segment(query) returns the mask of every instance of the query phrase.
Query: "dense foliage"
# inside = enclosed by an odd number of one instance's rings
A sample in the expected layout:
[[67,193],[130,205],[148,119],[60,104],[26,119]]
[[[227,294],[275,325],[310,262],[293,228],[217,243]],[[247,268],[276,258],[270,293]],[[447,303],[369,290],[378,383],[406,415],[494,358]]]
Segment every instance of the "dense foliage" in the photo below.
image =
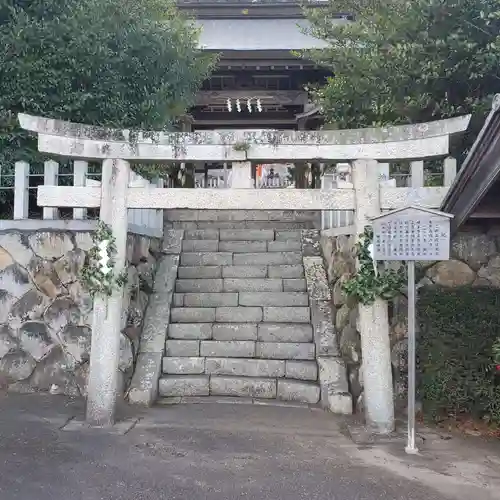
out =
[[498,424],[500,423],[500,387],[497,383],[498,376],[494,365],[494,345],[500,334],[500,290],[488,288],[460,288],[454,289],[433,287],[421,289],[418,304],[421,332],[418,340],[419,392],[424,404],[424,412],[436,417],[469,414],[476,418],[485,418]]
[[36,155],[36,144],[18,128],[16,114],[21,112],[98,125],[122,128],[162,129],[171,127],[179,116],[191,105],[201,83],[209,75],[214,59],[198,49],[198,34],[180,14],[170,0],[5,0],[0,0],[0,132],[0,164],[4,166],[21,159],[32,160]]
[[[315,96],[322,108],[327,121],[341,128],[351,128],[402,123],[416,123],[471,113],[477,114],[470,128],[473,137],[482,123],[485,111],[491,106],[492,95],[500,90],[500,3],[496,0],[330,0],[325,8],[305,10],[312,23],[311,32],[317,37],[327,42],[328,48],[302,54],[333,71],[334,75],[323,88],[316,89]],[[350,23],[334,21],[333,13],[346,12],[354,15],[355,22]]]

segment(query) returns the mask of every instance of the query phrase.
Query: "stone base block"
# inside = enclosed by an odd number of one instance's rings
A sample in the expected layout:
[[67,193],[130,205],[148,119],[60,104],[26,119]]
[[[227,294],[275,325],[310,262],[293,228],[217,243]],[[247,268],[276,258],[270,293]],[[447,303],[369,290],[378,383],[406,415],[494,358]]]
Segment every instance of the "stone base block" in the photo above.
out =
[[209,396],[209,377],[202,375],[188,375],[186,376],[168,376],[162,377],[159,381],[159,392],[160,396],[165,397],[200,396]]
[[201,357],[163,357],[163,373],[168,374],[192,375],[203,374],[205,371],[205,358]]
[[162,352],[156,353],[139,353],[137,360],[135,370],[128,393],[128,399],[131,404],[139,404],[149,406],[153,404],[157,398],[158,382],[161,372]]
[[232,377],[226,377],[212,376],[210,379],[210,394],[213,395],[263,398],[267,399],[272,398],[276,398],[277,391],[276,386],[276,379],[258,378]]
[[317,384],[310,382],[305,382],[293,380],[282,379],[277,381],[277,397],[282,400],[289,401],[293,401],[314,404],[318,403],[320,396],[320,390]]
[[327,396],[326,401],[322,401],[322,405],[334,414],[351,415],[353,412],[353,403],[352,396],[348,393],[340,393],[338,394],[332,394]]
[[213,375],[225,375],[251,377],[284,377],[285,373],[285,362],[278,360],[267,360],[232,358],[206,358],[206,373]]
[[286,361],[285,370],[285,374],[286,378],[311,381],[316,381],[318,377],[318,369],[316,361]]

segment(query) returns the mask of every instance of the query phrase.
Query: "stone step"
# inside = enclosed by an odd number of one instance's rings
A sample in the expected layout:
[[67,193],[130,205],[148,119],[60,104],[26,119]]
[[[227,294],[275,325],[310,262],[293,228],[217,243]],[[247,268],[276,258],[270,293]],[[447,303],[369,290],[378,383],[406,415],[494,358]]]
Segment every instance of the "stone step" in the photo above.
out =
[[224,292],[224,283],[222,279],[217,279],[177,279],[175,285],[175,293],[191,293]]
[[276,379],[272,378],[233,377],[229,376],[211,376],[209,383],[211,395],[245,397],[271,399],[276,398],[277,392],[277,383]]
[[266,278],[268,273],[268,267],[264,265],[265,266],[221,266],[221,273],[223,278]]
[[209,396],[209,375],[169,375],[160,378],[159,382],[158,393],[162,397],[202,396]]
[[[281,240],[277,241],[269,241],[267,245],[267,250],[270,252],[287,252],[298,251],[300,252],[302,248],[300,240]],[[248,253],[254,250],[247,250]]]
[[256,278],[227,278],[223,280],[223,290],[227,292],[283,292],[283,283],[282,279]]
[[285,377],[291,379],[311,381],[317,381],[318,377],[318,366],[316,361],[294,360],[286,360],[285,363]]
[[308,306],[309,302],[308,294],[303,292],[264,292],[240,292],[238,301],[240,306],[256,306],[285,307]]
[[238,293],[185,293],[183,296],[183,307],[193,307],[198,308],[205,307],[238,306]]
[[260,307],[220,307],[216,309],[216,314],[215,321],[221,323],[258,323],[262,321],[263,317],[263,309]]
[[220,229],[219,236],[220,241],[273,241],[275,238],[275,231],[271,229]]
[[[178,268],[178,279],[201,279],[222,278],[222,270],[227,267],[215,266],[186,266]],[[233,266],[226,266],[229,268]]]
[[275,307],[263,307],[263,321],[270,323],[310,323],[311,320],[310,307],[295,307],[291,308]]
[[[235,265],[253,266],[266,265],[293,265],[302,264],[302,256],[300,252],[271,252],[253,253],[244,253],[234,254],[232,264]],[[181,255],[181,265],[182,263],[182,259],[183,255]]]
[[213,323],[203,323],[172,323],[168,325],[167,336],[169,339],[188,340],[202,340],[211,339],[213,335]]
[[206,358],[205,365],[206,374],[215,375],[243,376],[246,377],[268,377],[277,378],[285,376],[285,361],[279,360],[251,359],[239,358]]
[[255,240],[228,241],[224,241],[220,240],[219,245],[218,251],[223,252],[243,253],[254,252],[259,253],[268,251],[268,243],[275,243],[271,241],[259,240]]
[[177,308],[171,308],[171,315],[170,319],[171,323],[211,323],[215,322],[216,316],[216,308],[183,308],[185,307]]
[[257,326],[257,340],[264,342],[290,342],[294,343],[311,342],[313,341],[313,330],[311,324],[277,323],[279,324],[267,323],[259,323]]
[[301,381],[285,379],[277,380],[277,398],[281,400],[299,402],[311,404],[315,404],[319,402],[320,396],[320,389],[318,385],[312,382]]
[[257,341],[257,323],[215,323],[212,327],[212,339],[220,341],[231,341],[246,340]]
[[182,240],[182,252],[219,252],[219,240],[205,240],[207,239],[201,240],[196,239],[194,240]]
[[296,360],[315,360],[315,345],[311,343],[272,342],[256,342],[256,357],[264,359]]
[[298,292],[303,291],[307,291],[307,284],[305,279],[301,278],[298,278],[294,279],[283,279],[283,290],[286,292],[290,292],[294,291]]
[[184,240],[219,240],[219,229],[195,229],[193,230],[184,230]]
[[207,357],[236,358],[251,358],[255,357],[256,349],[256,343],[253,341],[228,341],[204,340],[200,344],[200,356]]
[[[229,252],[185,252],[180,254],[180,266],[212,266],[233,265],[233,254]],[[271,255],[266,253],[265,255]],[[239,255],[245,255],[244,253]]]
[[267,276],[270,278],[276,278],[291,279],[304,278],[304,269],[302,263],[298,264],[286,265],[268,265],[268,272]]

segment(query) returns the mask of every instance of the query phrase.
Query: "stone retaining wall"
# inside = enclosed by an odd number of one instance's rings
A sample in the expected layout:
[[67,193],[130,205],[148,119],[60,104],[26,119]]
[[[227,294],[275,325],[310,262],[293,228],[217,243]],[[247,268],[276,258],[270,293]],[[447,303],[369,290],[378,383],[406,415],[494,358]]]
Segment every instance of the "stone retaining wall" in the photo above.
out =
[[[363,402],[362,394],[363,390],[362,358],[359,332],[357,328],[357,305],[353,300],[348,298],[342,290],[342,284],[355,272],[354,245],[354,236],[322,236],[321,247],[328,273],[328,278],[331,289],[335,317],[334,321],[342,355],[348,369],[349,387],[357,411],[361,411]],[[450,261],[417,263],[417,278],[419,286],[431,286],[436,285],[451,287],[468,285],[500,287],[500,229],[495,229],[485,233],[477,229],[470,229],[459,233],[452,242]],[[402,294],[389,304],[391,354],[397,403],[404,399],[406,390],[407,302],[406,296]]]
[[[29,392],[39,390],[72,395],[85,394],[91,338],[92,314],[92,299],[77,278],[92,245],[91,232],[17,232],[11,231],[0,233],[0,385],[12,391]],[[121,342],[120,370],[124,390],[132,373],[139,345],[141,327],[156,268],[157,254],[160,250],[160,241],[144,237],[129,235],[127,248],[128,278]]]

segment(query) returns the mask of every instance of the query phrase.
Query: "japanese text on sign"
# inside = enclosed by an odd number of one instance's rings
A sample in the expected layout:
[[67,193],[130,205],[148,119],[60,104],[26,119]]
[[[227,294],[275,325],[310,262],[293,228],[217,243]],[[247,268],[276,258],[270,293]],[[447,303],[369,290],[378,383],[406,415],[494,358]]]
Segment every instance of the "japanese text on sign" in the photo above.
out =
[[378,221],[374,221],[374,260],[445,260],[449,258],[449,221],[436,217],[407,217],[396,217]]

